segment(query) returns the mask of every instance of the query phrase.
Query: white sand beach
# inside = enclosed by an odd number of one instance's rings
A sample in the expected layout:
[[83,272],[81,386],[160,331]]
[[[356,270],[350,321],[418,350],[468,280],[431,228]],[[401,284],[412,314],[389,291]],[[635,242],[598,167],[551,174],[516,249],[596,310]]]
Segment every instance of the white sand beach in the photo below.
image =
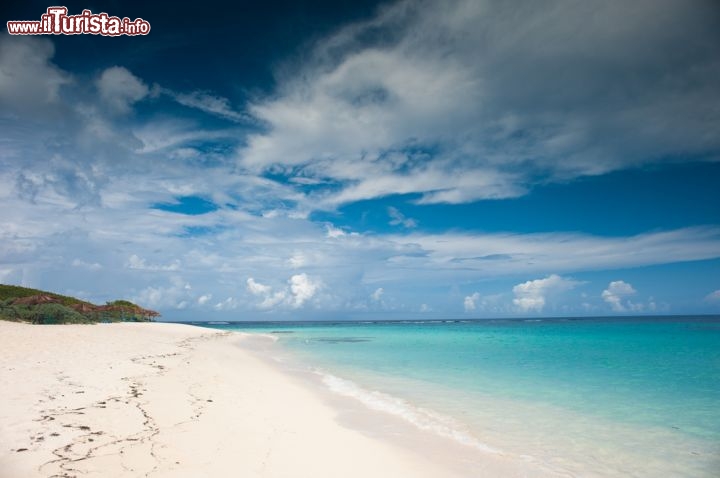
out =
[[[331,398],[258,356],[247,344],[249,337],[184,325],[164,323],[36,326],[0,321],[0,478],[29,477],[227,477],[441,477],[464,476],[545,476],[538,470],[529,473],[525,465],[501,456],[489,457],[480,465],[458,459],[458,455],[399,425],[395,441],[352,425],[352,420],[342,420]],[[386,423],[386,418],[368,411],[378,423]]]

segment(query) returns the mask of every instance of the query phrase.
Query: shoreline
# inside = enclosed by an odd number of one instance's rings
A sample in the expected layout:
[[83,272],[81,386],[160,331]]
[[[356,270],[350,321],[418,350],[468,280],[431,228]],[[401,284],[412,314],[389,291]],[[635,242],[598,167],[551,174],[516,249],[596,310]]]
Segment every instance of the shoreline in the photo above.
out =
[[[335,397],[338,410],[347,405],[335,396],[339,394],[366,406],[358,406],[357,417],[347,422],[352,427],[378,433],[377,414],[367,413],[369,408],[389,416],[399,417],[401,422],[381,437],[417,450],[446,450],[448,441],[468,445],[443,461],[454,463],[472,463],[476,470],[497,459],[520,467],[523,462],[528,475],[579,476],[606,478],[621,476],[658,476],[664,473],[680,477],[715,476],[718,462],[717,442],[701,432],[716,433],[711,427],[694,426],[692,413],[706,413],[710,420],[714,415],[711,402],[698,402],[694,410],[683,409],[671,414],[661,412],[676,410],[680,402],[638,400],[634,404],[616,392],[605,394],[596,388],[584,386],[582,380],[566,382],[578,385],[577,402],[563,396],[563,384],[545,374],[551,384],[527,381],[528,374],[513,375],[518,369],[478,357],[482,370],[470,362],[460,363],[445,360],[441,354],[433,354],[432,350],[442,351],[443,336],[423,341],[418,335],[428,336],[423,328],[389,329],[361,325],[348,328],[336,327],[309,328],[290,326],[278,331],[295,335],[279,335],[276,350],[287,351],[290,360],[314,375],[311,385]],[[537,386],[518,389],[538,396],[512,396],[515,384],[498,376],[497,370]],[[411,444],[408,436],[418,441],[420,434],[416,428],[430,431],[446,439]],[[692,340],[688,336],[672,334],[672,338],[678,345],[663,356],[678,353]],[[656,387],[658,375],[641,370],[650,381],[633,391],[641,398],[649,383]],[[617,379],[621,374],[594,381],[598,384],[625,384]],[[605,364],[593,362],[581,368],[586,372],[601,369]],[[255,328],[237,328],[244,332],[266,332],[274,329],[266,326]],[[464,376],[447,379],[436,372],[449,373],[459,369]],[[355,339],[371,343],[358,345],[333,345]],[[440,368],[418,354],[439,357]],[[413,428],[402,434],[402,423],[413,424]],[[650,336],[643,331],[627,343]],[[513,474],[505,470],[488,476],[507,476]],[[648,361],[668,367],[673,358],[669,361]],[[466,389],[459,378],[470,378]],[[671,374],[659,374],[675,384]],[[615,337],[628,331],[615,328]],[[577,367],[567,371],[579,376]],[[484,373],[490,373],[491,379],[483,381]],[[482,453],[468,453],[468,446]],[[473,337],[471,329],[464,337]],[[445,332],[454,330],[442,325]],[[663,389],[652,388],[660,394]],[[685,327],[683,320],[677,327]]]
[[[300,384],[333,410],[335,420],[341,425],[373,439],[388,443],[414,454],[425,457],[432,456],[434,462],[442,465],[445,473],[437,476],[448,476],[477,477],[479,472],[483,476],[498,477],[554,477],[567,475],[536,461],[529,456],[512,453],[495,449],[478,441],[458,422],[433,410],[417,408],[402,398],[363,388],[359,384],[328,373],[296,357],[293,352],[279,345],[277,336],[265,333],[234,331],[244,337],[242,347],[289,379]],[[361,391],[364,398],[337,388],[334,383],[327,383],[328,378]],[[443,430],[436,429],[438,420],[448,420],[453,423],[443,423]],[[419,411],[420,416],[415,417],[413,412],[408,413],[410,409]]]
[[388,476],[450,477],[482,472],[490,476],[546,476],[545,472],[504,456],[488,456],[481,462],[462,462],[462,450],[346,399],[325,392],[261,356],[250,334],[229,333],[187,325],[163,323],[37,326],[0,321],[0,333],[6,342],[0,354],[0,385],[4,406],[0,411],[0,476],[36,477],[53,476],[151,476],[155,477],[206,476]]

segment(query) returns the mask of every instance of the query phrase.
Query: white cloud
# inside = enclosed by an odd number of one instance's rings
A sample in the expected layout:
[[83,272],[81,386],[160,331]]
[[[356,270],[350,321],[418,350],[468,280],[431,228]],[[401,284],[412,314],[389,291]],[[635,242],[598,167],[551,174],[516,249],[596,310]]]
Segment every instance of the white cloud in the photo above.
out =
[[5,283],[9,283],[8,279],[12,277],[13,273],[15,272],[13,269],[9,268],[0,268],[0,282]]
[[[250,170],[301,171],[304,178],[327,181],[335,187],[317,196],[316,204],[326,207],[394,194],[421,193],[420,203],[454,203],[522,195],[536,178],[562,181],[584,175],[595,175],[674,157],[703,156],[720,148],[720,113],[712,106],[720,102],[720,91],[711,79],[720,76],[717,60],[717,31],[709,3],[689,8],[683,0],[642,0],[629,9],[616,1],[595,5],[557,1],[514,3],[511,9],[499,4],[466,0],[449,3],[426,1],[396,3],[380,10],[374,18],[349,25],[318,41],[297,68],[289,67],[278,74],[279,85],[275,94],[250,104],[249,111],[270,128],[250,136],[238,159]],[[671,81],[657,71],[671,72]]]
[[237,309],[238,305],[238,301],[233,297],[229,297],[223,301],[219,302],[215,304],[214,308],[219,311],[227,311]]
[[463,301],[463,307],[466,313],[470,312],[474,312],[478,314],[491,314],[495,316],[504,315],[510,315],[515,312],[507,300],[506,294],[498,294],[482,295],[478,292],[474,292],[473,294],[466,296]]
[[288,260],[288,264],[290,267],[295,269],[300,268],[306,265],[308,261],[307,257],[303,252],[299,252],[294,254]]
[[280,290],[270,294],[268,294],[258,306],[261,309],[269,309],[273,308],[278,305],[286,303],[287,299],[287,294],[286,290]]
[[124,67],[114,66],[103,71],[97,81],[97,87],[101,98],[114,112],[125,114],[130,112],[132,105],[148,96],[149,92],[149,88],[137,77]]
[[[490,69],[478,82],[478,68],[499,54],[498,42],[506,41],[525,52],[527,40],[520,34],[496,39],[497,27],[488,26],[488,50],[470,52],[477,32],[470,31],[465,47],[449,36],[449,56],[419,48],[412,38],[416,26],[430,24],[437,5],[426,4],[427,12],[408,3],[408,16],[393,6],[375,20],[384,32],[397,14],[397,36],[370,49],[354,42],[358,30],[342,29],[333,62],[321,61],[304,63],[319,80],[279,75],[279,90],[253,104],[269,127],[255,134],[237,167],[233,153],[246,135],[237,127],[209,131],[205,122],[183,118],[120,117],[98,102],[95,88],[52,64],[53,46],[46,38],[21,40],[18,48],[8,37],[0,36],[0,93],[2,144],[0,151],[0,274],[5,281],[54,290],[67,286],[100,300],[135,296],[143,306],[161,308],[212,306],[234,296],[237,309],[265,308],[315,316],[320,311],[370,310],[370,292],[382,287],[393,292],[383,309],[417,311],[419,289],[423,291],[422,301],[438,312],[457,311],[462,296],[443,296],[452,286],[493,278],[510,286],[531,277],[720,258],[720,231],[717,227],[689,228],[618,237],[568,233],[544,234],[400,231],[396,234],[362,233],[314,222],[311,211],[349,201],[398,193],[420,193],[419,203],[461,202],[477,198],[524,194],[524,172],[540,169],[565,177],[624,166],[591,154],[598,162],[580,160],[571,152],[588,151],[584,125],[594,134],[597,125],[614,125],[615,112],[646,112],[632,107],[645,98],[647,107],[677,106],[680,116],[647,114],[637,124],[641,134],[664,118],[687,118],[688,92],[659,103],[652,92],[631,97],[629,106],[615,109],[612,100],[599,119],[587,117],[571,107],[567,117],[553,105],[588,100],[586,94],[558,86],[559,99],[529,94],[507,68]],[[145,98],[146,83],[125,70],[128,83],[108,81],[108,101],[122,110]],[[221,209],[198,217],[153,210],[152,205],[195,195],[211,198]],[[466,18],[453,19],[451,13],[464,4],[473,19],[479,16],[474,4],[459,2],[437,16],[438,28],[430,33],[467,32]],[[491,302],[485,295],[473,302],[477,313],[510,314],[511,298]],[[198,107],[222,116],[224,100],[190,94]],[[167,278],[180,269],[188,282],[202,285],[202,297]],[[278,182],[254,174],[267,171],[275,157],[284,162],[271,171],[294,179]],[[527,81],[534,92],[554,87],[539,74]],[[516,99],[497,89],[498,75],[507,78]],[[662,134],[658,149],[665,151],[671,139],[680,147],[688,142]],[[46,115],[22,119],[34,111],[63,113],[62,120]],[[550,40],[548,53],[553,60],[564,45]],[[638,161],[640,146],[631,142],[628,162]],[[257,295],[243,279],[263,278]],[[530,38],[542,34],[520,19],[525,32]],[[400,210],[396,225],[412,225]],[[713,114],[696,131],[714,127]],[[651,302],[622,305],[651,310]],[[676,68],[679,83],[691,72]],[[290,276],[305,270],[307,283]],[[605,58],[614,61],[613,50],[605,50]],[[717,104],[711,90],[706,105]],[[104,274],[86,273],[98,265]],[[548,21],[540,11],[539,26]],[[447,70],[436,77],[438,64]],[[570,44],[570,58],[579,58]],[[718,136],[705,133],[706,142]],[[442,94],[423,95],[429,89]],[[463,61],[477,54],[478,61]]]
[[76,267],[83,268],[91,270],[98,270],[102,269],[102,265],[96,262],[90,263],[84,261],[80,259],[77,258],[72,261],[71,266]]
[[126,267],[130,269],[153,271],[176,271],[180,269],[180,260],[173,260],[170,264],[164,265],[148,264],[144,258],[142,258],[135,254],[132,254],[128,259],[126,263]]
[[558,272],[569,272],[581,270],[601,270],[720,257],[720,228],[687,228],[618,238],[566,233],[538,234],[502,234],[462,233],[396,235],[386,236],[386,240],[397,246],[406,245],[405,253],[399,251],[393,258],[393,264],[418,270],[433,269],[438,275],[450,270],[459,277],[469,274],[484,276],[493,276],[512,273],[516,274]]
[[629,301],[623,303],[623,299],[633,295],[637,292],[632,286],[632,285],[621,280],[610,282],[607,289],[604,290],[601,295],[602,299],[610,305],[613,311],[618,312],[622,312],[627,310],[636,311],[640,311],[644,308],[642,304],[634,304]]
[[145,260],[134,254],[129,257],[129,258],[126,264],[127,267],[133,269],[145,269],[146,265]]
[[709,302],[720,302],[720,289],[719,289],[712,292],[705,297],[705,300]]
[[197,303],[200,305],[204,305],[205,304],[212,299],[212,294],[206,294],[201,296],[197,299]]
[[341,229],[335,227],[331,224],[327,224],[326,227],[326,234],[328,238],[332,238],[335,239],[343,237],[347,235],[348,234]]
[[513,287],[513,292],[515,296],[512,303],[522,312],[540,312],[545,308],[547,296],[558,294],[572,289],[580,283],[571,279],[567,279],[555,274],[545,277],[547,278],[528,281],[517,285]]
[[[195,193],[204,181],[215,181],[210,170],[210,177],[193,178],[193,182],[157,181],[145,183],[143,178],[112,177],[111,196],[103,194],[103,206],[86,207],[80,222],[75,207],[39,194],[35,205],[12,195],[12,186],[0,190],[5,207],[0,218],[0,267],[13,271],[6,280],[25,281],[31,286],[54,290],[58,270],[72,270],[72,260],[102,264],[108,274],[82,274],[80,269],[63,281],[98,298],[138,297],[138,289],[168,287],[157,282],[158,274],[172,274],[176,266],[192,284],[203,284],[202,293],[179,297],[177,302],[161,301],[170,309],[185,299],[189,308],[198,307],[197,296],[212,293],[214,304],[227,297],[237,297],[238,309],[293,310],[299,315],[320,311],[344,311],[358,303],[373,304],[369,295],[382,286],[385,292],[382,297],[388,308],[420,303],[413,295],[426,283],[435,285],[422,300],[438,312],[455,311],[464,297],[445,299],[440,291],[456,284],[492,278],[496,280],[522,282],[514,278],[545,277],[552,272],[564,276],[578,272],[707,259],[720,256],[720,230],[713,228],[692,228],[623,237],[607,237],[576,234],[501,234],[465,233],[425,234],[418,232],[390,235],[349,233],[338,238],[328,237],[326,226],[303,219],[291,219],[285,216],[266,218],[229,207],[201,216],[187,216],[146,209],[148,204],[168,201],[157,190]],[[293,274],[305,271],[310,278],[332,285],[332,291],[318,292],[295,310],[288,280]],[[484,294],[476,303],[476,313],[502,315],[511,313],[512,297],[484,305]],[[268,295],[238,295],[238,276],[244,289],[248,277],[266,288]],[[287,259],[301,254],[308,259],[305,269],[291,269]],[[184,235],[187,226],[220,231],[195,237]],[[394,302],[388,300],[387,292],[392,286]]]
[[133,129],[133,134],[142,144],[134,150],[138,153],[145,154],[160,152],[174,155],[180,158],[195,159],[195,154],[188,150],[187,145],[201,142],[220,141],[237,136],[237,131],[231,129],[211,130],[204,129],[194,122],[186,120],[156,120],[146,124],[139,125]]
[[393,207],[388,207],[388,213],[391,218],[390,225],[401,225],[407,228],[412,228],[417,227],[417,222],[415,219],[409,218],[403,215],[397,208]]
[[432,309],[428,304],[422,303],[419,310],[422,313],[432,312]]
[[653,312],[658,310],[658,306],[653,297],[650,297],[648,302],[647,309],[649,311]]
[[146,287],[138,295],[133,298],[133,301],[150,308],[167,308],[182,309],[186,307],[191,295],[191,285],[179,277],[172,277],[170,280],[170,285],[166,286],[159,285]]
[[23,37],[4,35],[0,35],[0,105],[20,114],[32,114],[45,113],[48,107],[58,103],[60,88],[72,82],[72,76],[59,68],[51,62],[55,52],[54,44],[45,38]]
[[383,294],[384,294],[384,290],[381,286],[380,288],[377,288],[370,296],[373,301],[380,301]]
[[272,287],[256,282],[252,277],[247,279],[247,287],[250,292],[255,295],[265,295],[271,293]]
[[258,308],[267,309],[279,306],[283,306],[296,309],[301,307],[311,300],[322,287],[322,282],[318,280],[310,278],[306,273],[300,273],[290,277],[287,282],[287,286],[276,291],[270,286],[259,283],[252,278],[247,279],[247,287],[251,294],[261,297],[262,301],[256,305]]
[[177,102],[185,106],[196,109],[236,122],[244,121],[246,122],[252,119],[245,114],[236,111],[232,108],[228,99],[211,94],[207,92],[197,91],[189,93],[178,93],[167,90],[162,91],[174,98]]
[[476,302],[480,299],[480,295],[477,291],[471,295],[465,297],[463,302],[464,310],[467,312],[474,311],[476,308]]
[[287,297],[287,291],[281,290],[274,292],[271,286],[265,285],[257,282],[252,278],[247,279],[247,288],[253,295],[262,297],[262,301],[256,306],[261,309],[269,309],[285,302]]
[[298,274],[292,276],[289,281],[290,285],[290,291],[292,295],[291,304],[294,308],[301,307],[304,303],[312,298],[318,291],[321,285],[318,281],[315,281],[310,278],[304,273]]

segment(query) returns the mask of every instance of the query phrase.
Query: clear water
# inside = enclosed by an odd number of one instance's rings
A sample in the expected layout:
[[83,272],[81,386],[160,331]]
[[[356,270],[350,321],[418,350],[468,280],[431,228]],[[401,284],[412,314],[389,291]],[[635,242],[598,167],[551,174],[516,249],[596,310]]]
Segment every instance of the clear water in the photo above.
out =
[[280,345],[320,371],[326,385],[334,392],[360,400],[371,408],[398,415],[418,426],[484,451],[496,451],[530,459],[563,474],[575,476],[720,476],[720,317],[677,317],[665,318],[580,319],[422,322],[383,322],[215,324],[211,327],[275,334]]

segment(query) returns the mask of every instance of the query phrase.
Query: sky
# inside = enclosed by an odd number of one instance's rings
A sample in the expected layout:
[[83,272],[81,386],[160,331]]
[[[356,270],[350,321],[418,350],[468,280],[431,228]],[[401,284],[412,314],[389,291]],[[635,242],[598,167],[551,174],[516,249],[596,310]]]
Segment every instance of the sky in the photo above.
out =
[[[411,319],[694,314],[720,314],[720,5],[711,0],[654,0],[582,2],[520,0],[216,2],[102,2],[64,3],[71,15],[89,10],[150,22],[147,36],[48,35],[0,37],[0,281],[77,296],[98,303],[122,297],[161,312],[164,320],[278,320]],[[51,3],[3,2],[2,21],[39,19]]]

